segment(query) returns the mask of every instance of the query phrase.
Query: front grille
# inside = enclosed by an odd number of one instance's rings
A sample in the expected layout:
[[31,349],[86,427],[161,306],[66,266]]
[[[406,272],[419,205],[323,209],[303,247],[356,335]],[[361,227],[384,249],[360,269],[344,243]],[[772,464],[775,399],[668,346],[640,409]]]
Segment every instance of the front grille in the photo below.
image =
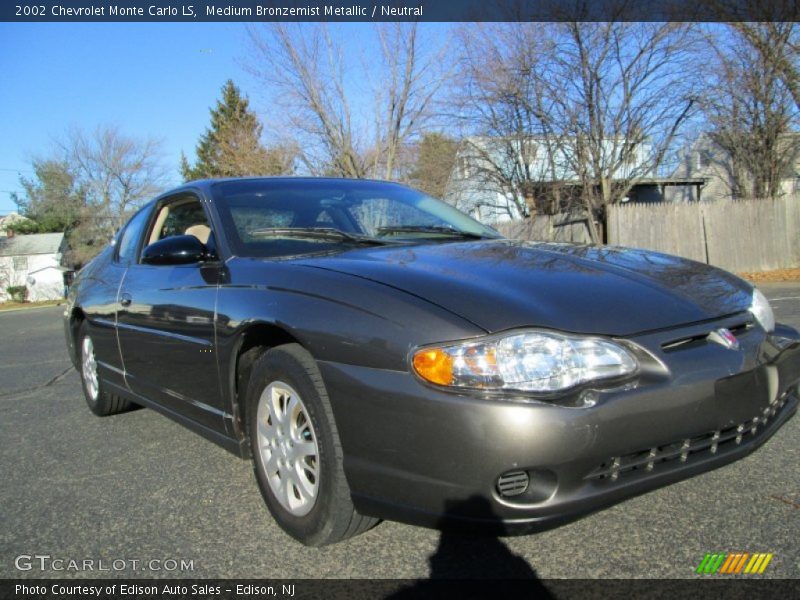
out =
[[504,497],[511,497],[521,495],[527,490],[529,483],[529,477],[526,471],[511,471],[500,476],[497,481],[497,488],[500,495]]
[[750,420],[723,430],[716,430],[700,436],[690,438],[624,455],[612,457],[605,461],[587,476],[586,479],[616,481],[621,478],[637,473],[650,472],[676,462],[689,463],[692,459],[716,454],[721,449],[738,446],[753,436],[763,427],[784,407],[790,396],[786,393],[768,407],[764,408],[761,414]]
[[[717,329],[709,329],[709,330],[690,336],[669,340],[661,344],[662,350],[666,353],[682,350],[692,349],[709,343],[710,336]],[[726,328],[735,336],[738,337],[744,334],[751,327],[747,322],[743,322],[730,325]]]

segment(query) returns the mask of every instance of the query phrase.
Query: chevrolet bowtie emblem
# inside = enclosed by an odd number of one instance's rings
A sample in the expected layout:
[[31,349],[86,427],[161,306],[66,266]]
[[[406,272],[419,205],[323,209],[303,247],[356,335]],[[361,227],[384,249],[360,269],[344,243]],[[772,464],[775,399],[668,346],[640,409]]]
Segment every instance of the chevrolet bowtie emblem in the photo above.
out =
[[740,345],[738,340],[728,328],[719,328],[709,334],[708,339],[713,342],[719,344],[728,349],[735,350],[739,349]]

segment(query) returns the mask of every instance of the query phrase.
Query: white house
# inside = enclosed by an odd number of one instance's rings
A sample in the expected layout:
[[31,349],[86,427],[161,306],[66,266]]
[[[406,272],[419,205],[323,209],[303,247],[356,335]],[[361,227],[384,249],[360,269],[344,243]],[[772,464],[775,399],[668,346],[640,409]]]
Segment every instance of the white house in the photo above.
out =
[[54,233],[17,235],[9,229],[6,236],[0,238],[0,302],[10,299],[6,288],[13,286],[26,286],[28,291],[28,301],[35,301],[59,299],[64,297],[64,281],[63,274],[65,270],[60,264],[64,243],[64,233]]
[[[444,196],[445,200],[482,222],[490,224],[519,219],[521,215],[518,202],[544,213],[562,212],[581,191],[584,184],[575,168],[578,145],[574,137],[551,138],[531,136],[518,138],[471,137],[461,142]],[[640,202],[659,202],[664,200],[666,190],[673,187],[699,187],[705,182],[702,178],[680,177],[657,177],[652,168],[651,144],[646,141],[633,145],[621,138],[609,138],[602,143],[602,152],[605,162],[616,166],[615,179],[632,181],[632,187],[623,201]]]
[[[684,154],[680,163],[673,174],[674,178],[700,178],[704,180],[703,189],[681,188],[674,188],[669,191],[666,200],[671,201],[688,201],[728,199],[736,197],[733,161],[728,153],[712,141],[708,135],[701,135]],[[787,153],[788,163],[780,181],[781,189],[779,195],[790,195],[800,193],[800,133],[790,133],[779,139],[780,148]]]
[[[509,181],[525,181],[538,185],[540,190],[557,182],[561,185],[574,186],[578,184],[579,177],[574,168],[577,150],[574,138],[554,138],[529,136],[520,138],[471,137],[463,140],[459,147],[454,168],[449,179],[445,195],[447,201],[481,221],[491,223],[517,219],[521,217],[517,204],[513,198],[526,198],[532,192],[509,187]],[[648,143],[640,143],[631,151],[623,139],[610,139],[603,142],[604,151],[610,162],[624,150],[630,154],[629,160],[619,166],[619,177],[647,176],[650,147]]]

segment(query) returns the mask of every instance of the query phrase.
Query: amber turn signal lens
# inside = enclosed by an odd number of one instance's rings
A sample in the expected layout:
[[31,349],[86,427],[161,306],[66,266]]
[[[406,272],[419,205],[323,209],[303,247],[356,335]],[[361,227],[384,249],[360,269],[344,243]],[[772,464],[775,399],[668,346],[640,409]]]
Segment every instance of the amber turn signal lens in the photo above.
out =
[[430,382],[441,385],[451,385],[453,378],[453,358],[442,349],[434,348],[420,350],[413,356],[413,365],[416,372],[424,379]]

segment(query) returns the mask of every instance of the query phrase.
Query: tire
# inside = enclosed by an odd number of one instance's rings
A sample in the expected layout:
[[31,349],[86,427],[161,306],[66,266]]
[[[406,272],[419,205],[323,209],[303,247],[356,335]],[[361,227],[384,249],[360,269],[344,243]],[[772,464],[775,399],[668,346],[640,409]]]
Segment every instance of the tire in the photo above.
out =
[[98,374],[94,346],[87,323],[83,322],[80,326],[78,336],[79,370],[85,399],[90,410],[97,416],[108,416],[126,411],[131,408],[131,403],[117,395],[108,392]]
[[321,546],[341,541],[366,531],[377,523],[377,519],[359,515],[354,509],[343,469],[342,449],[329,400],[316,363],[312,356],[298,344],[287,344],[267,351],[254,363],[246,395],[246,412],[256,479],[268,509],[280,527],[291,536],[307,546]]

